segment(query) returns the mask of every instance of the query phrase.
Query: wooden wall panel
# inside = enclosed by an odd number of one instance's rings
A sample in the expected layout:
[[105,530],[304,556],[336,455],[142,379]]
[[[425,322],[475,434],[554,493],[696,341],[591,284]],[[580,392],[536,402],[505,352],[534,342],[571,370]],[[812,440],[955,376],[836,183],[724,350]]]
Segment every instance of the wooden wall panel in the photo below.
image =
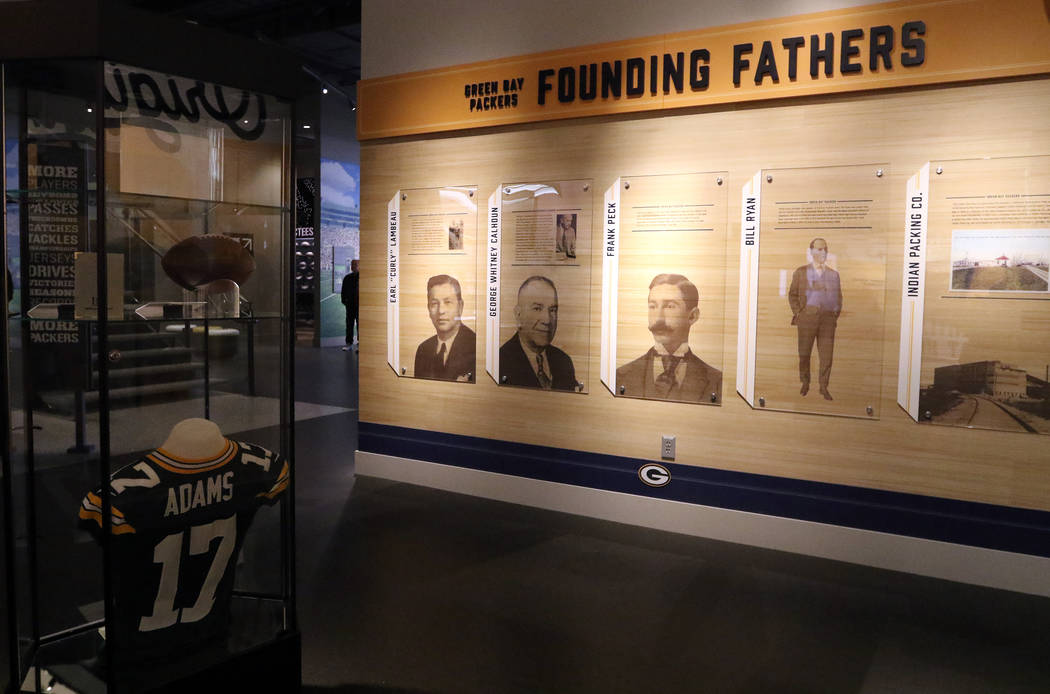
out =
[[[595,119],[447,137],[362,144],[360,419],[370,422],[657,460],[661,433],[678,436],[676,463],[1050,510],[1050,461],[1046,437],[915,424],[895,403],[906,180],[928,160],[1050,153],[1050,78],[798,101],[773,105],[699,110],[674,116]],[[593,179],[594,209],[601,209],[603,193],[618,176],[728,170],[730,239],[739,238],[740,187],[759,169],[875,163],[888,163],[889,225],[886,307],[883,325],[871,325],[873,336],[885,335],[878,421],[753,410],[735,394],[737,258],[733,250],[727,255],[723,407],[712,407],[618,398],[593,382],[587,395],[578,396],[500,387],[483,377],[474,386],[399,378],[386,366],[386,272],[385,219],[387,202],[397,189],[430,187],[465,178],[477,183],[483,200],[503,181]],[[597,376],[600,332],[601,257],[596,249],[591,258],[590,374]],[[477,277],[485,277],[484,254],[479,255]]]

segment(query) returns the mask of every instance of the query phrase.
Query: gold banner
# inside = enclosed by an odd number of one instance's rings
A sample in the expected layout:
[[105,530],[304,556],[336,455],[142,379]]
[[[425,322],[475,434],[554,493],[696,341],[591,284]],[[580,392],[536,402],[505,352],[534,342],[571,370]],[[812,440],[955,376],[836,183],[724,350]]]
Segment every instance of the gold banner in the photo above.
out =
[[359,83],[358,138],[362,140],[587,116],[646,111],[809,95],[956,82],[1050,72],[1050,5],[1044,0],[945,0],[929,2],[896,2],[608,43],[368,80]]

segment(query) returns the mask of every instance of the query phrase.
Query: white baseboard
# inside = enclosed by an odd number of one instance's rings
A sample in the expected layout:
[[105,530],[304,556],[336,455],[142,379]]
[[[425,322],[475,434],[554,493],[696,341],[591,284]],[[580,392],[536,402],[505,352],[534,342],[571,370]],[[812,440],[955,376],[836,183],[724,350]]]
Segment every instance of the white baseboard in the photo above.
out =
[[847,562],[988,587],[1050,597],[1050,559],[1040,557],[931,540],[660,499],[508,475],[367,452],[355,451],[355,474],[383,478],[502,501],[678,533]]

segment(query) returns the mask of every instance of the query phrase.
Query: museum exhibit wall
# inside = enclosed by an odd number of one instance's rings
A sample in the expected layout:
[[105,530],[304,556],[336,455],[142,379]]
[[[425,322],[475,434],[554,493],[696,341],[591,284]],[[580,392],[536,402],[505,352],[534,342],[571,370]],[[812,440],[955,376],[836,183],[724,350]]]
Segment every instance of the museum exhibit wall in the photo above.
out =
[[349,272],[349,261],[359,256],[360,188],[360,150],[355,131],[355,116],[349,97],[331,90],[322,99],[321,176],[321,200],[320,296],[321,346],[342,345],[345,338],[345,311],[339,296],[343,277]]
[[[398,477],[397,465],[419,460],[502,475],[478,486],[454,472],[402,476],[467,492],[521,499],[492,489],[542,481],[570,487],[548,488],[555,508],[617,518],[594,506],[631,506],[639,497],[778,517],[803,534],[817,531],[790,525],[800,521],[990,550],[981,577],[923,566],[937,553],[921,545],[880,545],[867,556],[734,535],[711,526],[694,532],[1036,592],[1035,582],[1004,583],[992,574],[1006,570],[1008,552],[1024,557],[1025,569],[1045,571],[1050,523],[1050,457],[1046,436],[919,423],[897,404],[908,181],[929,162],[1050,154],[1050,79],[1043,76],[586,118],[364,142],[361,147],[360,472]],[[861,243],[831,240],[840,264],[864,259],[865,301],[843,306],[831,388],[838,404],[865,388],[852,411],[822,410],[815,392],[782,408],[759,406],[760,384],[750,405],[737,391],[742,190],[758,173],[819,171],[825,167],[865,170],[878,177],[879,220]],[[724,375],[720,402],[703,405],[619,397],[602,384],[603,214],[606,191],[637,177],[702,173],[725,187],[724,278],[700,291],[719,298],[715,313],[703,309],[693,329]],[[592,247],[579,264],[589,267],[589,282],[572,286],[572,298],[588,307],[574,322],[589,348],[574,359],[584,392],[562,392],[506,387],[486,373],[486,201],[510,184],[588,180]],[[465,11],[462,21],[446,21],[457,13],[412,2],[364,5],[364,75],[370,77],[666,31],[849,6],[845,3],[757,3],[735,13],[713,3],[670,2],[659,11],[618,2],[532,3],[527,11],[499,1]],[[476,188],[478,241],[472,286],[464,291],[463,322],[477,331],[477,373],[472,382],[445,382],[400,376],[388,364],[388,210],[399,192],[444,187]],[[791,312],[782,286],[779,297],[758,307],[757,321],[776,323],[777,340],[792,340]],[[640,483],[639,467],[661,461],[671,473],[671,484],[656,488]],[[805,246],[783,250],[781,265],[790,270],[807,262]],[[674,461],[661,460],[661,436],[677,440]],[[402,283],[426,284],[423,270],[401,277]],[[424,287],[412,286],[425,324]],[[797,393],[798,375],[787,370],[782,376]],[[1017,339],[1046,340],[1042,327]],[[857,542],[857,536],[828,536],[830,543]],[[818,197],[831,184],[824,180],[809,192]],[[508,291],[504,285],[501,295],[506,327]],[[595,503],[592,489],[611,493]],[[900,563],[887,554],[912,552]],[[413,51],[393,50],[403,38]],[[1046,303],[1036,321],[1047,324]],[[497,22],[501,10],[514,19]]]

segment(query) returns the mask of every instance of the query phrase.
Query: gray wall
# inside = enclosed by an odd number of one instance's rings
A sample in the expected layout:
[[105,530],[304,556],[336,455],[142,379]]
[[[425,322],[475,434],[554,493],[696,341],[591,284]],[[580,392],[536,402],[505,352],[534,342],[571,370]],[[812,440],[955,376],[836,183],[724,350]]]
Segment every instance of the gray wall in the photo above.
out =
[[872,4],[872,0],[659,0],[650,3],[637,0],[393,0],[365,0],[362,12],[362,77],[368,79],[421,70],[647,36]]

